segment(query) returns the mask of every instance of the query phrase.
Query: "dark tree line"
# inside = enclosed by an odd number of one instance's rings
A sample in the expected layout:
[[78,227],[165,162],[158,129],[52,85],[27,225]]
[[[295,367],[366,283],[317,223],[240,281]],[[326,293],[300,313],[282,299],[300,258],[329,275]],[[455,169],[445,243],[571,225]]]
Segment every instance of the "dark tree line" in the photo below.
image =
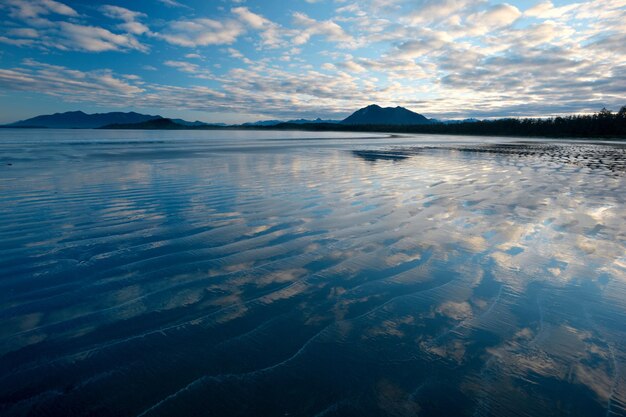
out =
[[440,123],[404,126],[394,125],[365,125],[315,124],[297,125],[286,123],[270,127],[270,129],[300,129],[320,131],[336,130],[345,131],[366,131],[406,133],[458,134],[463,135],[504,136],[571,138],[626,138],[626,106],[623,106],[616,114],[604,108],[598,113],[590,115],[574,115],[570,116],[538,119],[530,118],[510,118],[450,124]]
[[214,125],[200,126],[192,126],[180,125],[169,119],[160,119],[134,124],[112,125],[105,126],[106,129],[175,129],[198,130],[234,129],[275,130],[341,131],[413,133],[496,136],[542,137],[563,138],[626,138],[626,105],[616,113],[604,109],[593,115],[575,115],[563,117],[547,118],[511,118],[455,123],[435,123],[415,125],[356,125],[329,123],[301,124],[286,123],[270,126],[230,126],[226,127]]

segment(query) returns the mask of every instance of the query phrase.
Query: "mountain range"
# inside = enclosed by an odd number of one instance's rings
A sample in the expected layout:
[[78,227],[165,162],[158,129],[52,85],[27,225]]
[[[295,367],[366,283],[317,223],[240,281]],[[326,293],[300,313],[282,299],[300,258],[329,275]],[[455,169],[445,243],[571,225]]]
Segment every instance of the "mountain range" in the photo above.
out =
[[341,120],[323,120],[320,118],[314,120],[302,119],[298,119],[285,121],[277,120],[268,120],[254,122],[244,123],[243,122],[242,126],[273,126],[284,123],[295,124],[334,124],[341,123]]
[[73,112],[57,113],[50,115],[43,115],[20,121],[13,123],[7,126],[14,127],[33,127],[56,128],[95,128],[114,123],[139,123],[160,118],[162,116],[146,115],[134,112],[125,113],[119,112],[88,114],[81,111],[71,111]]
[[[63,113],[57,113],[49,115],[42,115],[3,126],[4,127],[29,128],[54,128],[87,129],[100,128],[104,126],[115,124],[121,124],[128,125],[147,122],[164,118],[159,115],[149,115],[132,112],[115,112],[88,114],[81,111],[72,111]],[[183,126],[190,127],[204,126],[209,124],[198,121],[190,122],[182,119],[173,119],[173,122]]]
[[[166,119],[159,115],[147,115],[134,112],[118,112],[87,114],[81,111],[73,111],[39,116],[9,124],[1,127],[26,128],[67,128],[78,129],[101,128],[134,128],[138,129],[179,128],[214,128],[229,126],[223,123],[211,124],[198,121],[191,122],[180,119]],[[299,125],[332,124],[355,125],[416,125],[438,123],[433,119],[429,119],[419,114],[402,107],[390,107],[384,108],[377,105],[370,105],[355,112],[344,120],[323,120],[319,118],[314,120],[300,119],[286,121],[270,120],[242,124],[241,127],[263,127],[294,124]],[[155,122],[161,120],[167,120],[167,122]]]

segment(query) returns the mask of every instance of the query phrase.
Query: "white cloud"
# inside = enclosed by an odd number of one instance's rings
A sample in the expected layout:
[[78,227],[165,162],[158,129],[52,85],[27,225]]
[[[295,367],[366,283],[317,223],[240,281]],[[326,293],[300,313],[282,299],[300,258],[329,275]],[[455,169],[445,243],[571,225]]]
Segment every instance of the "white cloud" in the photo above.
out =
[[139,35],[149,32],[149,28],[144,24],[138,21],[138,19],[146,17],[145,13],[136,12],[122,7],[111,5],[102,5],[99,10],[109,18],[122,20],[124,23],[117,25],[118,28],[128,33]]
[[318,35],[322,36],[328,41],[338,43],[340,47],[351,47],[355,45],[355,40],[352,36],[345,32],[341,26],[330,20],[322,21],[315,20],[300,12],[293,13],[294,23],[300,30],[298,34],[293,39],[294,44],[299,45],[307,43],[312,36]]
[[20,47],[33,45],[35,41],[32,39],[21,39],[11,38],[3,36],[0,36],[0,43],[3,43]]
[[11,17],[17,18],[23,20],[29,20],[44,15],[55,14],[74,17],[78,16],[78,13],[70,7],[62,3],[52,0],[4,0],[3,8],[9,8]]
[[40,1],[35,1],[31,3],[35,4],[39,3],[48,10],[53,13],[61,15],[70,16],[77,16],[77,12],[70,7],[62,3],[52,0],[38,0]]
[[60,33],[57,47],[67,49],[77,50],[93,52],[129,50],[147,51],[147,47],[137,41],[133,36],[113,33],[106,29],[92,26],[87,26],[66,22],[59,22]]
[[235,14],[243,21],[253,28],[259,30],[270,25],[271,22],[262,16],[251,12],[248,8],[244,7],[238,7],[231,10]]
[[362,73],[367,71],[363,66],[353,60],[349,60],[338,64],[339,67],[344,69],[350,72],[358,73]]
[[192,9],[190,7],[177,1],[173,0],[156,0],[159,2],[169,7],[183,8],[190,9]]
[[167,66],[176,68],[183,72],[192,73],[197,73],[200,67],[196,64],[191,63],[182,61],[176,61],[168,60],[163,63]]
[[253,13],[247,7],[239,7],[231,9],[231,12],[237,16],[239,20],[249,27],[260,32],[261,40],[261,46],[271,48],[276,48],[285,45],[283,38],[285,32],[280,25],[277,24],[258,14]]
[[71,69],[65,67],[49,65],[33,60],[25,60],[23,67],[0,70],[0,88],[6,90],[29,91],[39,91],[49,95],[60,97],[68,101],[99,101],[108,103],[119,102],[120,98],[129,98],[144,92],[142,88],[116,77],[109,70],[89,71],[85,72]]
[[197,18],[199,19],[174,21],[169,23],[164,31],[158,34],[159,37],[172,44],[187,47],[196,47],[201,46],[231,44],[237,40],[237,38],[245,32],[245,28],[240,22],[228,19],[220,21],[206,18]]
[[[125,21],[117,28],[124,30],[124,34],[116,34],[105,28],[77,23],[83,19],[72,19],[79,17],[78,12],[66,5],[53,0],[34,0],[30,1],[16,0],[8,0],[0,7],[8,10],[8,15],[32,27],[15,28],[7,30],[6,35],[2,37],[1,41],[20,46],[36,46],[42,49],[53,49],[91,52],[135,50],[145,52],[149,49],[132,35],[147,32],[147,27],[134,20],[145,15],[116,6],[102,6],[101,11],[110,17]],[[50,20],[47,15],[55,15],[55,20]],[[68,18],[73,21],[61,20],[56,20]]]
[[6,33],[8,34],[15,37],[32,38],[36,38],[39,36],[39,32],[37,30],[30,28],[14,28],[16,29],[11,29]]
[[576,9],[581,4],[576,4],[568,5],[561,7],[555,7],[553,3],[549,1],[544,1],[546,2],[541,2],[525,11],[524,15],[531,17],[536,17],[544,19],[550,19],[562,17],[574,9]]
[[392,56],[404,59],[415,59],[432,53],[437,51],[443,47],[450,44],[453,40],[445,32],[426,29],[416,29],[414,31],[414,39],[409,40],[401,43],[391,53]]
[[164,65],[174,68],[182,72],[186,73],[195,78],[202,79],[213,79],[215,78],[211,72],[203,68],[199,65],[191,62],[183,61],[168,60],[164,62]]
[[468,22],[473,25],[471,31],[475,34],[482,34],[487,33],[495,28],[498,28],[510,25],[516,21],[522,14],[517,8],[508,4],[498,4],[488,9],[471,15],[466,18]]
[[447,20],[454,16],[463,15],[470,13],[483,3],[484,5],[484,0],[421,0],[412,5],[412,11],[402,18],[402,21],[412,25],[421,25],[435,23]]

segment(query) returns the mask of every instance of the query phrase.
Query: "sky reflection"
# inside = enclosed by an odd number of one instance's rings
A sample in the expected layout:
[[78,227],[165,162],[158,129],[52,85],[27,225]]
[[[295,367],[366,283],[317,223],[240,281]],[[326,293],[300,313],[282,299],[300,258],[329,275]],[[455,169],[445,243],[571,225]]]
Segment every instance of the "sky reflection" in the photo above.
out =
[[[193,136],[172,139],[167,132],[152,132],[149,158],[127,143],[136,132],[95,132],[99,140],[90,145],[75,146],[77,132],[65,132],[64,145],[40,148],[36,130],[25,144],[12,141],[8,130],[1,145],[15,164],[2,167],[1,239],[0,410],[7,415],[129,415],[190,414],[199,410],[221,415],[249,413],[315,415],[376,415],[380,411],[395,415],[552,415],[619,415],[626,411],[625,349],[626,289],[624,171],[574,162],[600,154],[623,158],[623,146],[558,143],[538,152],[545,145],[502,142],[506,146],[471,143],[466,137],[434,147],[432,137],[381,139],[265,140],[261,148],[252,131],[225,147],[221,138]],[[196,154],[184,158],[167,150],[180,140]]]

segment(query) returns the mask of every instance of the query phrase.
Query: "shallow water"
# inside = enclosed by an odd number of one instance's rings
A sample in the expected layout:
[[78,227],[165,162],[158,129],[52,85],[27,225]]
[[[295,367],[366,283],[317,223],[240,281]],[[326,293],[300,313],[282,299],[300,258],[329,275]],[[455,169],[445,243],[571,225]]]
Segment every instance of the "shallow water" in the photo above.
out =
[[390,137],[369,134],[231,131],[183,132],[2,130],[0,136],[0,412],[3,416],[342,415],[498,416],[519,415],[626,416],[626,148],[621,144],[419,135]]

